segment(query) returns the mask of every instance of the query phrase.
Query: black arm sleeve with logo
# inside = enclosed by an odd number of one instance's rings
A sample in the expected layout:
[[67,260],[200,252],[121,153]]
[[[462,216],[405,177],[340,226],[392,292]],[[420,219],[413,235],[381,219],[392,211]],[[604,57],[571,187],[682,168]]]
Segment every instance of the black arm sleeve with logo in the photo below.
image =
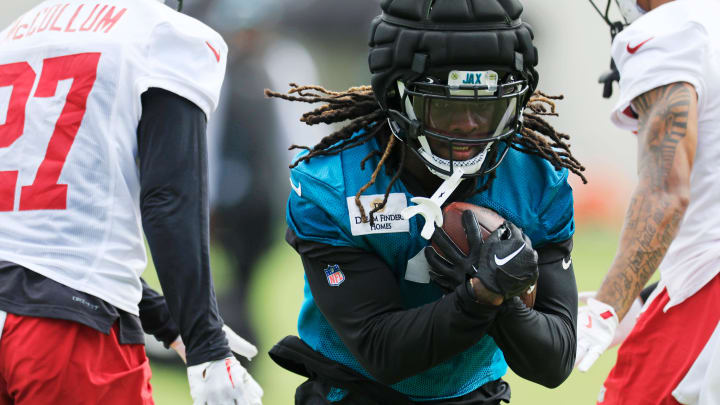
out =
[[231,355],[222,327],[223,322],[219,315],[210,271],[208,227],[206,117],[202,110],[190,101],[165,90],[154,88],[142,94],[143,113],[138,128],[138,147],[141,187],[140,201],[143,227],[171,315],[179,327],[186,349],[188,366],[225,358]]
[[[374,254],[355,248],[337,247],[301,240],[289,229],[286,239],[300,254],[308,281],[316,304],[346,346],[367,371],[380,382],[391,384],[426,370],[469,348],[485,335],[500,308],[481,304],[475,302],[464,284],[438,301],[408,310],[403,304],[397,280],[384,261]],[[330,285],[323,269],[338,264],[346,280],[337,288]]]
[[490,331],[491,335],[501,349],[511,369],[519,376],[547,387],[554,388],[561,384],[569,375],[573,368],[576,352],[576,330],[578,299],[577,287],[570,255],[572,248],[572,239],[560,243],[547,245],[537,249],[539,260],[539,275],[536,298],[533,309],[528,309],[517,297],[504,303]]

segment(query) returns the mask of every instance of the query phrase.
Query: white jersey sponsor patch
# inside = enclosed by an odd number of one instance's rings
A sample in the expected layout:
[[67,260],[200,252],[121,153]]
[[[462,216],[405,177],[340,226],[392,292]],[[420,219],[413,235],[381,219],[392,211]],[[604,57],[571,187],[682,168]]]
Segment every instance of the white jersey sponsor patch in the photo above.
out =
[[[390,193],[385,207],[373,215],[374,220],[372,225],[368,222],[362,223],[362,216],[353,196],[347,198],[347,203],[352,235],[357,236],[371,234],[386,233],[409,232],[409,221],[401,215],[401,211],[407,207],[407,199],[405,193]],[[367,217],[373,208],[382,203],[384,195],[382,194],[361,196],[360,200]]]

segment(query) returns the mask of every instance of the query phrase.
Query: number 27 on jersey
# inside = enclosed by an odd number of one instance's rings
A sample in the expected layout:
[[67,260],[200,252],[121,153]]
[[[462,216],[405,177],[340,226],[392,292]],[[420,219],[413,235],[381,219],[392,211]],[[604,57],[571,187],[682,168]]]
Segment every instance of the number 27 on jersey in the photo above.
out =
[[[19,211],[40,210],[64,210],[67,206],[68,184],[58,184],[59,178],[69,152],[81,125],[86,110],[87,100],[97,78],[97,69],[100,59],[100,53],[82,53],[78,54],[45,59],[35,92],[30,95],[38,75],[28,63],[22,62],[0,65],[0,87],[12,86],[5,122],[0,128],[0,148],[8,148],[23,136],[30,137],[37,134],[25,133],[26,112],[27,106],[33,99],[54,97],[60,80],[72,79],[72,84],[47,146],[44,158],[38,167],[32,184],[21,185]],[[0,212],[13,211],[18,180],[18,170],[0,171]]]

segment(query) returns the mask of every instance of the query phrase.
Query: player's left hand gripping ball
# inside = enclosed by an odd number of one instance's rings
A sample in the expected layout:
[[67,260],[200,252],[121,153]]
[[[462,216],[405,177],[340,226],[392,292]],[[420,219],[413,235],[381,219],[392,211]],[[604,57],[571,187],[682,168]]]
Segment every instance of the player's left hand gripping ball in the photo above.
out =
[[580,371],[585,372],[590,368],[599,357],[610,345],[613,340],[618,324],[618,317],[612,306],[597,300],[593,298],[589,298],[586,306],[582,307],[578,310],[578,331],[577,352],[575,365]]
[[229,357],[222,360],[212,361],[189,367],[187,371],[191,396],[195,405],[261,405],[261,397],[263,393],[260,387],[234,357]]
[[[477,266],[481,259],[480,255],[482,246],[484,242],[482,232],[474,213],[470,210],[464,210],[461,215],[461,223],[466,237],[467,247],[464,252],[444,228],[437,227],[432,236],[432,247],[425,249],[426,259],[430,265],[430,279],[437,284],[447,293],[454,291],[457,286],[465,282],[477,272]],[[445,220],[443,225],[448,227],[450,221]]]

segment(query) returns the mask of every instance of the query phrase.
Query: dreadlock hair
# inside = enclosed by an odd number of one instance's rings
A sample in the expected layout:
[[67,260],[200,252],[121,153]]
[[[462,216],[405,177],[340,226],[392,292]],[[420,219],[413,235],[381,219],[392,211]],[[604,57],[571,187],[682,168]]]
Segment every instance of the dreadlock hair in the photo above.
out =
[[[394,136],[383,137],[388,131],[387,117],[376,101],[371,86],[354,87],[342,92],[331,91],[319,86],[313,85],[300,86],[290,82],[290,90],[286,93],[280,93],[265,89],[266,97],[313,104],[320,102],[325,104],[302,115],[300,121],[309,125],[338,123],[350,120],[347,125],[325,137],[313,147],[293,145],[288,149],[304,149],[310,151],[288,166],[292,168],[317,156],[335,155],[343,151],[363,144],[377,137],[384,148],[383,152],[373,151],[360,162],[362,170],[368,160],[380,154],[381,157],[369,181],[356,193],[355,202],[359,209],[362,222],[374,223],[374,214],[385,207],[392,187],[401,174],[405,158],[405,148],[397,143]],[[557,116],[554,100],[562,100],[563,96],[552,96],[536,91],[528,101],[526,111],[523,115],[524,123],[521,134],[514,134],[508,143],[510,147],[525,153],[539,156],[551,163],[555,169],[566,168],[580,177],[584,183],[588,182],[582,173],[585,169],[572,154],[568,143],[569,135],[558,132],[541,117],[546,116]],[[369,213],[369,220],[359,198],[376,180],[378,174],[388,161],[394,149],[400,148],[400,158],[395,173],[386,189],[382,203],[375,206]],[[489,174],[480,192],[489,188],[495,177],[495,170]],[[366,132],[353,138],[353,134],[364,128]],[[488,156],[489,161],[494,161],[495,156]]]
[[581,178],[584,184],[587,184],[587,178],[581,173],[586,169],[572,154],[570,150],[570,144],[564,141],[570,140],[570,136],[556,131],[542,116],[558,116],[555,110],[556,106],[554,100],[562,100],[564,95],[550,96],[540,91],[536,91],[530,99],[523,114],[524,125],[520,134],[514,134],[509,143],[510,147],[525,153],[539,156],[548,161],[558,170],[564,167]]

